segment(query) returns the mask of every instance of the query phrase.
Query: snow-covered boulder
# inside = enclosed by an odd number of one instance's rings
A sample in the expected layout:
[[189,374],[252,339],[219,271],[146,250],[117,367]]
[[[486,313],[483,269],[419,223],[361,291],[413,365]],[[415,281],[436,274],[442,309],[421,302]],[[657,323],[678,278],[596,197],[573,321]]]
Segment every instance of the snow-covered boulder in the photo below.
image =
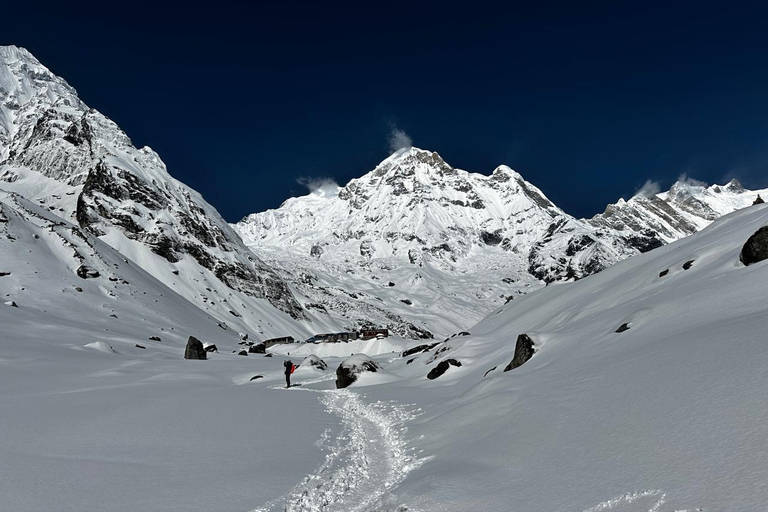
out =
[[106,353],[115,353],[114,349],[107,342],[101,341],[97,341],[85,345],[85,347],[96,350]]
[[764,226],[754,233],[747,241],[743,247],[740,256],[741,262],[747,265],[761,261],[768,258],[768,226]]
[[360,374],[366,372],[376,372],[381,369],[370,357],[364,354],[354,354],[343,361],[337,369],[336,372],[337,377],[336,382],[336,387],[340,389],[345,388],[355,382]]
[[517,339],[514,356],[511,362],[504,368],[504,372],[517,368],[529,360],[533,355],[535,353],[534,344],[530,337],[526,334],[520,334]]
[[184,356],[185,359],[190,359],[203,360],[207,359],[206,351],[203,346],[202,342],[193,336],[190,336],[187,343]]
[[328,365],[321,359],[317,355],[311,354],[304,359],[300,365],[300,366],[305,367],[311,367],[316,368],[319,370],[324,371],[328,369]]

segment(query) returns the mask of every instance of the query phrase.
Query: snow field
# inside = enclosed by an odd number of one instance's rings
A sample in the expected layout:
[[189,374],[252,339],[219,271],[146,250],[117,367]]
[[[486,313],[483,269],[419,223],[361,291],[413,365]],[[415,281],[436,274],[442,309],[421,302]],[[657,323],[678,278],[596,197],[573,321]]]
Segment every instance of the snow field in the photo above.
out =
[[404,425],[418,416],[417,410],[391,402],[380,402],[368,403],[357,393],[347,390],[314,390],[296,387],[296,391],[308,391],[321,394],[320,401],[325,407],[327,412],[339,417],[342,431],[334,436],[329,429],[318,442],[318,446],[328,452],[324,463],[285,496],[258,508],[254,512],[284,511],[289,512],[329,512],[333,511],[360,512],[384,510],[385,503],[393,499],[390,493],[413,470],[427,460],[416,457],[403,437],[407,429]]

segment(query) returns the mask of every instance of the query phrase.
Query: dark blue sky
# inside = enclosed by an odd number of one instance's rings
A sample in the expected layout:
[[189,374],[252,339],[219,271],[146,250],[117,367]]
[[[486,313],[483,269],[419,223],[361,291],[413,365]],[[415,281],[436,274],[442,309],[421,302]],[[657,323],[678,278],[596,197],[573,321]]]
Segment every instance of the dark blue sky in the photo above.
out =
[[570,214],[589,217],[622,196],[628,198],[650,178],[666,188],[682,173],[712,183],[738,177],[748,187],[768,187],[768,3],[737,1],[724,2],[465,2],[354,3],[212,2],[205,8],[179,4],[176,8],[133,2],[68,3],[49,8],[37,1],[3,5],[1,43],[24,46],[77,89],[83,101],[115,120],[139,146],[147,144],[160,153],[172,175],[200,191],[230,222],[252,212],[276,207],[287,198],[305,192],[297,179],[330,177],[342,184],[369,171],[388,154],[388,135],[393,125],[408,133],[416,146],[437,151],[453,166],[488,174],[500,163],[509,164]]

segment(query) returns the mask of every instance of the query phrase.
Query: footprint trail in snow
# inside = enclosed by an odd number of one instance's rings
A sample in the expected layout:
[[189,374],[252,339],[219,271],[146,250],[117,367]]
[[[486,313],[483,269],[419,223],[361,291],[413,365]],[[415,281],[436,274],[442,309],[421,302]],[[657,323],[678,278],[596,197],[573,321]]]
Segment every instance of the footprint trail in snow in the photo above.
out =
[[[252,511],[255,512],[329,512],[333,511],[360,512],[381,510],[389,492],[402,482],[408,473],[423,463],[426,459],[416,457],[403,438],[405,430],[404,423],[420,414],[401,405],[389,402],[365,403],[358,394],[347,390],[304,390],[321,394],[320,399],[327,411],[341,418],[342,430],[335,440],[327,430],[317,445],[328,450],[325,461],[320,467],[292,489],[288,494]],[[407,510],[396,506],[390,510]]]

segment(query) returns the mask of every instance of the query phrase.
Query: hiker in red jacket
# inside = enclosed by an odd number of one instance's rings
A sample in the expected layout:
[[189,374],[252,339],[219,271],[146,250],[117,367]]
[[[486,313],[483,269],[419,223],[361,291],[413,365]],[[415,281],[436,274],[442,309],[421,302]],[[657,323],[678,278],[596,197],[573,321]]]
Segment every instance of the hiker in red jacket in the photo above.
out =
[[284,362],[285,371],[286,385],[287,388],[290,388],[291,384],[290,383],[290,376],[294,369],[294,366],[290,359],[289,359]]

